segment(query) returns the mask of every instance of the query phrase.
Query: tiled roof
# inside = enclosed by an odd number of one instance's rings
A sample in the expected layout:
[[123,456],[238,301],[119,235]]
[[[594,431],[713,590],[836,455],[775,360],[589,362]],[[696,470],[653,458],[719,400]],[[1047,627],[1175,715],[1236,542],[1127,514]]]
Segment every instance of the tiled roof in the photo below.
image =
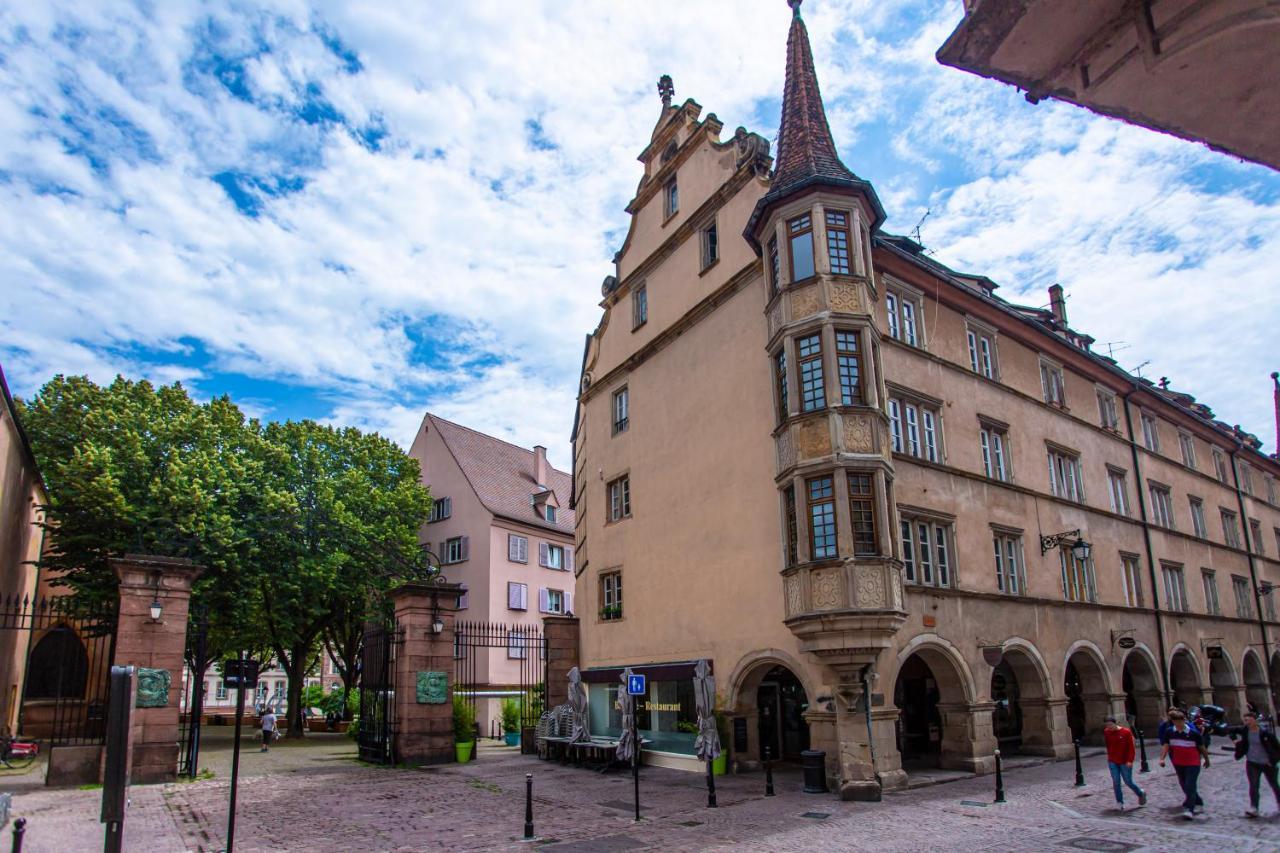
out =
[[534,452],[427,413],[426,418],[429,428],[437,431],[484,506],[493,514],[522,523],[553,530],[572,536],[575,528],[574,513],[569,507],[572,494],[571,475],[548,466],[547,482],[543,484],[554,492],[558,505],[555,524],[548,522],[534,511],[530,496],[538,489],[534,477]]
[[819,88],[806,26],[799,13],[799,3],[796,3],[787,43],[787,60],[777,154],[770,195],[781,195],[803,181],[814,177],[831,178],[847,181],[857,178],[840,160],[832,138]]

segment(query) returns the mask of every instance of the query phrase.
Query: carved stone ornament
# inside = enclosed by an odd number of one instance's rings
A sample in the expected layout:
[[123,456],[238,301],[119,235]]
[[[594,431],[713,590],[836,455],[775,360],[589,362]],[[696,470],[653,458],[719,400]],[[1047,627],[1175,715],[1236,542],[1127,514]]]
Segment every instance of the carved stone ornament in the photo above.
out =
[[770,154],[770,142],[758,134],[746,131],[745,127],[740,126],[735,130],[734,139],[737,150],[736,166],[740,167],[748,163],[756,176],[763,177],[768,174]]
[[839,568],[812,571],[811,579],[813,610],[827,610],[838,609],[844,605],[843,586],[843,570]]
[[792,320],[798,320],[818,313],[821,307],[821,297],[817,285],[813,284],[792,292],[791,298]]
[[166,707],[168,703],[168,696],[171,684],[171,673],[166,669],[139,667],[137,671],[136,708],[149,708]]
[[803,608],[801,597],[801,580],[798,574],[794,574],[784,579],[784,587],[787,616],[793,616],[801,612]]
[[777,300],[771,308],[768,315],[769,334],[771,338],[775,334],[782,323],[782,315],[781,300]]
[[788,428],[780,433],[777,438],[777,447],[776,447],[778,467],[779,472],[783,471],[795,464],[796,460],[795,448],[791,432]]
[[421,704],[442,704],[448,702],[448,688],[447,673],[440,671],[418,671],[416,675],[416,703]]
[[882,570],[877,566],[863,566],[858,569],[856,588],[857,604],[859,608],[868,609],[879,609],[884,608],[886,603]]
[[893,606],[895,610],[903,610],[904,608],[902,579],[899,573],[895,573],[891,580],[891,586]]
[[863,307],[862,300],[857,286],[842,282],[832,282],[831,307],[835,311],[853,314],[865,313]]
[[845,450],[850,452],[871,453],[876,451],[874,432],[870,417],[855,415],[844,415],[843,420],[843,427]]
[[801,459],[810,459],[827,455],[831,453],[831,441],[829,425],[825,416],[799,424],[798,441]]

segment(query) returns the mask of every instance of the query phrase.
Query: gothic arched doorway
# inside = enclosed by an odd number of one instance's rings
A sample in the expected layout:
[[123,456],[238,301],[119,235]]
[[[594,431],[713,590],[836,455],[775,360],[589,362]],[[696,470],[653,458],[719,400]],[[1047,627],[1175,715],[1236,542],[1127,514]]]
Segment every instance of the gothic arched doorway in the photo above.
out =
[[803,716],[808,707],[808,699],[803,685],[789,668],[777,664],[764,674],[756,691],[756,705],[758,713],[758,731],[761,759],[767,746],[771,758],[777,759],[799,761],[801,752],[809,749],[809,727]]

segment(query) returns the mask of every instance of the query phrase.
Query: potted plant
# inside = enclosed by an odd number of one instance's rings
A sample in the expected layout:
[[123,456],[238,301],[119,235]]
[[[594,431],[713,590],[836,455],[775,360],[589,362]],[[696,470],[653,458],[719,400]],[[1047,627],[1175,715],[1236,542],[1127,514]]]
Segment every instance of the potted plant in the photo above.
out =
[[520,723],[520,705],[518,701],[509,698],[503,700],[501,710],[501,719],[504,735],[504,740],[507,746],[518,746],[521,740]]
[[475,709],[460,696],[455,694],[453,698],[453,715],[456,759],[460,764],[471,760],[472,752],[475,745]]
[[713,774],[718,776],[725,775],[727,771],[729,736],[728,718],[722,710],[716,710],[714,714],[721,747],[720,755],[712,761]]

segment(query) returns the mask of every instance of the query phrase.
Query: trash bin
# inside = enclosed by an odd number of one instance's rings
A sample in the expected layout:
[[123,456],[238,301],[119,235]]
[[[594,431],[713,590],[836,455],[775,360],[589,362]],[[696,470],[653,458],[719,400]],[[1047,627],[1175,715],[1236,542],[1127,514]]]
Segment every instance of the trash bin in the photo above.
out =
[[828,793],[825,774],[825,751],[815,750],[806,750],[801,753],[805,793]]

